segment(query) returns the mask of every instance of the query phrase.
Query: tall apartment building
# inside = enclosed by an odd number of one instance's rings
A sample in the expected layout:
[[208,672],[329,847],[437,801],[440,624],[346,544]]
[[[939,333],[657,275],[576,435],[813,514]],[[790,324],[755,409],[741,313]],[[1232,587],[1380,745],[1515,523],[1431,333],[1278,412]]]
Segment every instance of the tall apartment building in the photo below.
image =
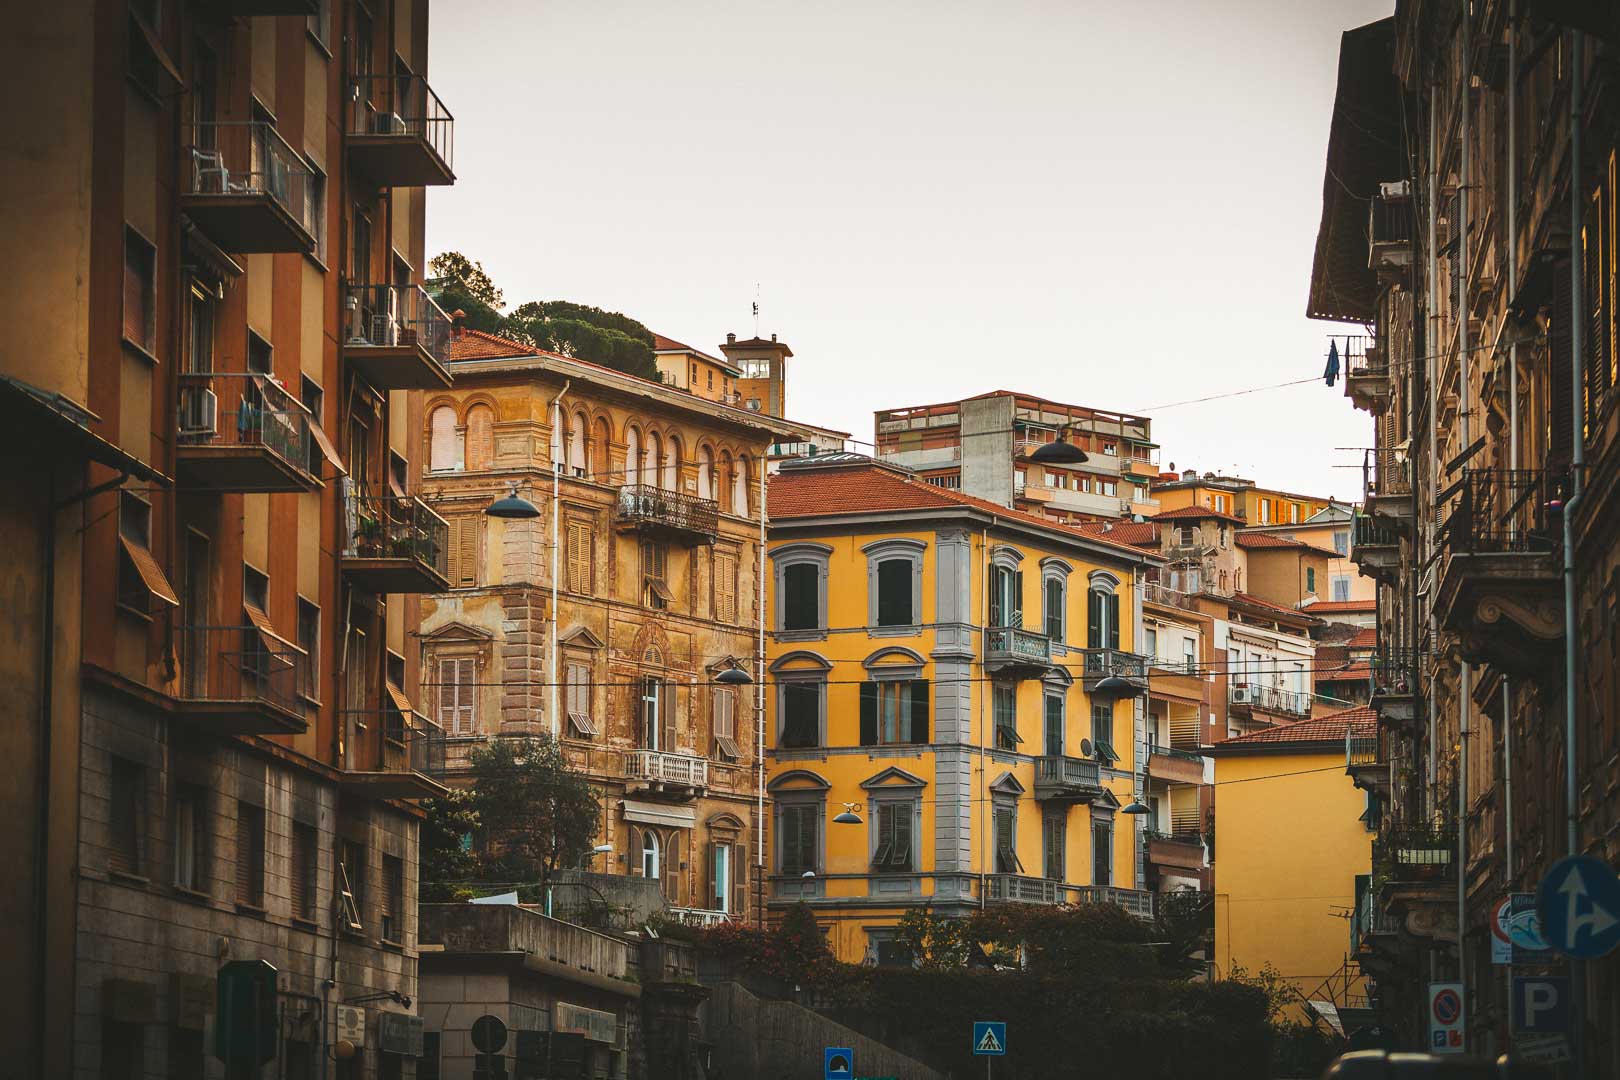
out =
[[[105,0],[37,9],[1,48],[13,112],[0,139],[0,248],[14,268],[0,343],[0,414],[9,570],[4,645],[7,764],[0,952],[12,965],[0,1021],[11,1076],[213,1076],[215,975],[228,960],[272,964],[279,1025],[269,1042],[282,1075],[357,1077],[412,1076],[418,797],[440,789],[421,773],[433,725],[416,712],[415,592],[444,587],[445,527],[413,495],[421,419],[408,391],[449,382],[442,363],[448,324],[421,290],[425,185],[452,182],[452,121],[425,79],[429,11],[423,0],[194,3]],[[339,1020],[365,1044],[347,1055],[336,1040]]]
[[[874,413],[875,453],[880,459],[913,470],[927,483],[1066,523],[1153,514],[1159,507],[1149,488],[1159,474],[1149,418],[1050,401],[1030,395],[996,391],[957,401],[884,410]],[[1029,459],[1038,448],[1062,437],[1088,456],[1082,464],[1044,465]]]
[[[757,582],[765,531],[763,460],[773,440],[806,438],[807,430],[771,416],[471,330],[457,330],[450,344],[455,386],[426,394],[426,449],[420,460],[428,500],[449,524],[448,587],[424,601],[418,631],[422,658],[447,744],[442,776],[449,785],[462,782],[472,749],[493,737],[546,733],[558,737],[568,760],[602,792],[603,816],[596,842],[612,847],[592,868],[656,880],[676,913],[701,921],[751,916],[762,838],[757,824],[761,795],[754,687],[718,682],[721,673],[740,668],[758,681],[763,611]],[[501,519],[483,512],[513,486],[538,509],[538,519]]]
[[924,482],[908,471],[858,454],[832,454],[785,463],[770,485],[768,697],[766,701],[772,827],[769,903],[779,910],[802,900],[812,908],[839,960],[904,963],[895,941],[897,923],[909,908],[959,916],[988,903],[1111,902],[1150,918],[1155,903],[1144,862],[1146,834],[1124,810],[1143,795],[1145,658],[1140,653],[1144,570],[1160,561],[1150,553]]
[[[1350,764],[1358,783],[1383,796],[1368,886],[1358,899],[1351,946],[1374,982],[1381,1023],[1417,1049],[1426,1033],[1422,984],[1433,977],[1466,984],[1468,1051],[1493,1052],[1513,1043],[1505,982],[1491,960],[1490,911],[1507,894],[1535,890],[1555,859],[1580,852],[1616,864],[1615,665],[1620,439],[1615,389],[1617,344],[1616,214],[1620,132],[1613,76],[1620,22],[1615,6],[1449,2],[1397,4],[1394,16],[1343,35],[1308,310],[1312,317],[1367,325],[1371,336],[1334,339],[1346,361],[1345,396],[1373,417],[1363,509],[1355,521],[1352,558],[1378,585],[1373,707],[1378,716],[1377,744]],[[1620,957],[1573,965],[1575,1075],[1620,1075]],[[1573,709],[1574,744],[1563,734]]]

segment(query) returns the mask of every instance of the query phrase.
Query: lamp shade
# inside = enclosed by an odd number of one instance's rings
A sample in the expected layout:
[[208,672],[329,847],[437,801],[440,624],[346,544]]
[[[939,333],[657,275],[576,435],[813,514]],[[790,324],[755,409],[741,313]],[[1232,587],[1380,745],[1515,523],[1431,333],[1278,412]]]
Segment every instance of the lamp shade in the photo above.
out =
[[745,669],[739,666],[734,666],[725,669],[716,674],[713,681],[718,684],[731,686],[751,684],[754,680]]
[[1130,803],[1120,809],[1120,813],[1130,815],[1145,815],[1151,813],[1151,808],[1140,802],[1137,797],[1133,795]]
[[541,516],[541,511],[532,503],[518,495],[515,489],[492,503],[484,510],[487,516],[508,519],[534,519]]
[[1133,696],[1139,692],[1138,687],[1120,676],[1111,674],[1100,680],[1096,685],[1093,692],[1118,697]]
[[851,809],[847,808],[832,819],[834,823],[843,824],[863,824],[863,819]]
[[1074,464],[1083,463],[1088,460],[1088,455],[1078,447],[1061,438],[1053,442],[1044,444],[1034,450],[1029,456],[1030,461],[1041,464]]

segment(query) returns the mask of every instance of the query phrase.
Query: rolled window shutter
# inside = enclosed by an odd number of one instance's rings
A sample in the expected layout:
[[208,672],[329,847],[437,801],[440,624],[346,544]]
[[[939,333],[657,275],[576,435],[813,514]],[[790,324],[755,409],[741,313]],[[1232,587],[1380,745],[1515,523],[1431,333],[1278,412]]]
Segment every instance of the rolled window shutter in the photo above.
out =
[[456,449],[456,417],[453,409],[447,406],[434,409],[431,420],[430,465],[431,470],[448,470],[455,467]]
[[1088,592],[1088,616],[1087,637],[1088,647],[1093,649],[1102,647],[1102,594],[1094,589]]
[[467,418],[465,463],[467,470],[479,470],[491,468],[494,459],[493,412],[486,406],[476,406],[469,410]]
[[1112,649],[1118,649],[1120,644],[1120,599],[1118,594],[1110,594],[1107,598],[1108,647]]
[[859,716],[861,745],[866,746],[877,745],[877,722],[878,684],[870,682],[860,684],[860,711]]
[[472,734],[475,730],[475,663],[473,658],[467,657],[456,660],[457,714],[457,730],[465,734]]
[[929,682],[925,678],[911,681],[910,722],[909,742],[916,744],[929,742]]

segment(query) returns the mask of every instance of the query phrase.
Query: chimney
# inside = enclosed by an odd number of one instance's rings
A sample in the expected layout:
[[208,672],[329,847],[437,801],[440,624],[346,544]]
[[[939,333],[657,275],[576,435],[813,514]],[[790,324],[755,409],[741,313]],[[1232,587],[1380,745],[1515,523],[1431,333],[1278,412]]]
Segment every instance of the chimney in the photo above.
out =
[[451,336],[452,340],[460,340],[464,335],[464,330],[463,321],[466,317],[466,312],[462,309],[458,309],[451,314]]
[[1197,475],[1196,470],[1192,469],[1182,472],[1182,479],[1185,481],[1197,480]]
[[771,340],[774,344],[777,340],[777,335],[774,331],[771,335]]
[[736,340],[736,334],[728,332],[726,336],[727,344],[735,344]]

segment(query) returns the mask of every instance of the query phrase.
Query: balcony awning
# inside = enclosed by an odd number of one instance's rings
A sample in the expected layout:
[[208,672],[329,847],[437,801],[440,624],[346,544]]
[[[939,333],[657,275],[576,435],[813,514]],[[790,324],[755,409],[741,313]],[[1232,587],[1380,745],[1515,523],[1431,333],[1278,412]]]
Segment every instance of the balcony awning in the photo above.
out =
[[1322,214],[1318,231],[1307,308],[1308,318],[1366,323],[1373,321],[1379,288],[1376,273],[1369,266],[1368,214],[1371,200],[1381,182],[1399,180],[1408,174],[1402,155],[1400,85],[1394,73],[1395,18],[1389,17],[1343,33],[1341,40],[1337,87],[1326,158]]
[[149,593],[158,600],[175,607],[179,607],[179,599],[149,549],[143,544],[120,533],[120,541],[124,552],[136,569]]
[[413,711],[410,700],[401,689],[397,687],[391,682],[386,682],[385,687],[388,696],[393,705],[403,717],[409,717]]
[[312,415],[308,422],[310,433],[321,453],[340,475],[347,475],[347,471],[335,446],[317,419]]
[[266,612],[256,604],[244,602],[243,609],[250,623],[259,633],[267,649],[273,653],[278,653],[284,649],[302,652],[302,650],[276,632]]
[[60,393],[48,391],[11,376],[0,376],[0,414],[5,418],[8,433],[17,444],[56,454],[75,454],[147,482],[168,486],[173,482],[169,477],[91,430],[90,425],[99,419],[94,413]]
[[677,807],[625,799],[622,803],[623,815],[626,821],[682,828],[693,828],[695,823],[695,809],[688,807]]

